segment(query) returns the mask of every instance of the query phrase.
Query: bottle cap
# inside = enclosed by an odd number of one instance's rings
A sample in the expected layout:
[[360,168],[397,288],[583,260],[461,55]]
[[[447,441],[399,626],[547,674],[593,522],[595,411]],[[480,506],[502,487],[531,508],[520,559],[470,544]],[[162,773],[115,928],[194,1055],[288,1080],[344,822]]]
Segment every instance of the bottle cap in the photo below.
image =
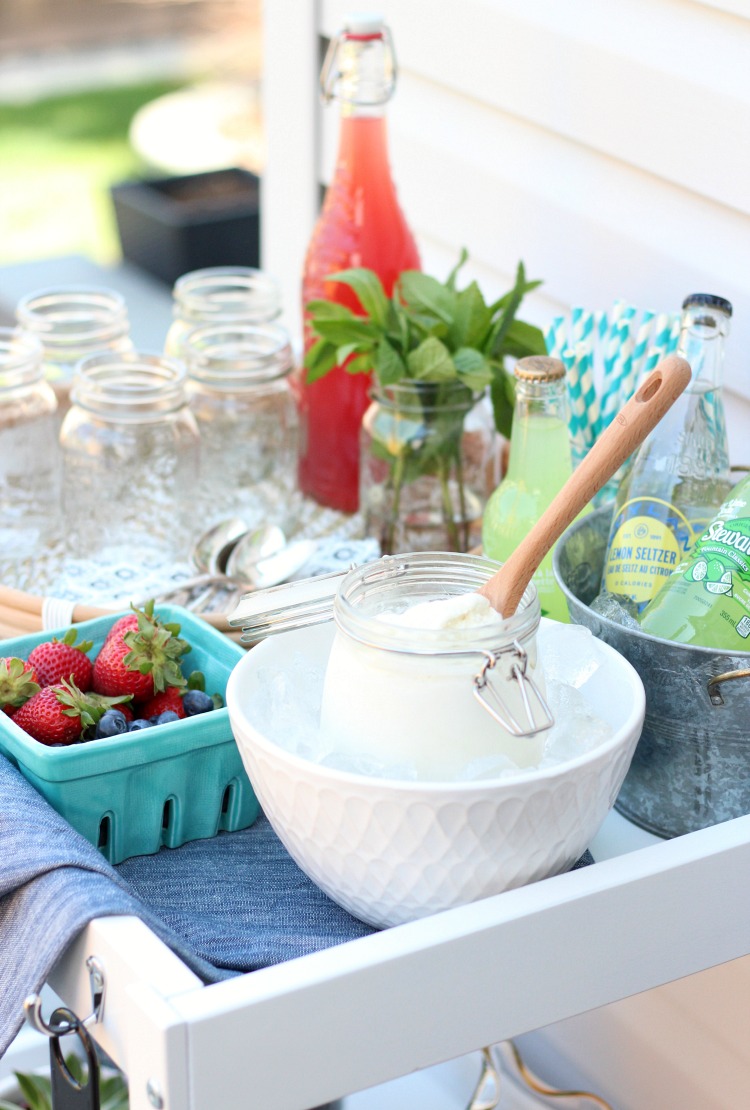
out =
[[384,19],[380,13],[374,12],[358,12],[347,14],[344,20],[343,27],[345,33],[357,35],[372,35],[380,33],[383,29]]
[[716,295],[705,293],[694,293],[687,296],[683,302],[682,307],[683,310],[693,306],[703,306],[715,308],[731,317],[733,309],[731,303],[726,299]]
[[528,356],[517,361],[514,368],[514,376],[520,380],[541,382],[558,380],[565,377],[566,372],[564,363],[559,359],[543,356]]

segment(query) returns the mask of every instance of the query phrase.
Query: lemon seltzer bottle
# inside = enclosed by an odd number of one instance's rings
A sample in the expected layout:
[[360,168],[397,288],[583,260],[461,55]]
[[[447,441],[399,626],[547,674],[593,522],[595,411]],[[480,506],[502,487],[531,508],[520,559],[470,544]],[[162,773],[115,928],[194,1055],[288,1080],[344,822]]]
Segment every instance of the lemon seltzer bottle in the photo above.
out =
[[724,343],[733,309],[729,301],[711,294],[691,294],[683,303],[678,353],[691,364],[692,376],[689,386],[636,452],[618,489],[610,528],[602,581],[602,592],[629,597],[640,613],[709,525],[731,488],[729,461],[721,383]]
[[750,475],[735,487],[709,526],[697,541],[691,553],[679,563],[660,591],[640,616],[641,629],[652,635],[682,643],[714,648],[725,651],[750,651]]
[[[515,366],[516,391],[507,474],[488,501],[483,514],[482,542],[484,555],[505,562],[536,522],[572,473],[567,392],[564,363],[556,359],[538,356],[519,359]],[[532,578],[539,595],[542,615],[567,622],[569,618],[566,600],[555,580],[550,551]]]

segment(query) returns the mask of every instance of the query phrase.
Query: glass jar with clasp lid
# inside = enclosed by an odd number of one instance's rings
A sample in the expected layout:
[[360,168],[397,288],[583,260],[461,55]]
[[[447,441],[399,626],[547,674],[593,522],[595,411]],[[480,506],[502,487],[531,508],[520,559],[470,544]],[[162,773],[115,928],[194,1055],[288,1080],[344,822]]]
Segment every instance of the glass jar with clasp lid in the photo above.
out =
[[249,267],[210,267],[183,274],[173,287],[173,321],[166,338],[165,353],[173,357],[183,357],[183,343],[188,332],[198,326],[214,324],[234,324],[257,325],[277,320],[281,312],[281,291],[278,282],[270,275],[258,269]]
[[[229,622],[243,628],[243,640],[254,641],[273,634],[333,619],[336,627],[323,688],[320,726],[337,754],[385,767],[409,765],[419,779],[455,779],[470,764],[483,766],[490,776],[505,768],[535,767],[542,757],[546,730],[553,724],[535,646],[541,611],[535,586],[529,585],[514,616],[506,619],[479,603],[474,618],[467,618],[478,588],[497,570],[497,563],[477,555],[425,552],[391,556],[337,575],[290,584],[246,596]],[[421,603],[447,600],[458,612],[436,621]]]
[[80,285],[70,285],[38,290],[27,295],[17,303],[16,316],[19,326],[26,332],[34,334],[42,343],[44,375],[56,392],[61,411],[67,407],[69,390],[76,364],[83,358],[98,353],[122,353],[133,349],[126,303],[121,294],[112,289]]
[[71,389],[71,404],[60,433],[67,546],[71,558],[149,567],[151,571],[187,558],[199,468],[199,430],[187,402],[184,364],[153,354],[132,352],[93,356],[79,362]]
[[294,362],[288,332],[276,323],[255,326],[238,323],[219,323],[192,329],[186,336],[181,353],[187,367],[187,393],[201,433],[201,462],[198,495],[201,526],[232,516],[239,516],[249,528],[272,522],[292,531],[296,521],[298,437],[297,411],[288,380]]
[[0,581],[3,585],[28,590],[36,588],[41,562],[52,556],[59,529],[59,463],[56,433],[56,400],[53,390],[43,377],[41,344],[37,337],[12,328],[0,328]]

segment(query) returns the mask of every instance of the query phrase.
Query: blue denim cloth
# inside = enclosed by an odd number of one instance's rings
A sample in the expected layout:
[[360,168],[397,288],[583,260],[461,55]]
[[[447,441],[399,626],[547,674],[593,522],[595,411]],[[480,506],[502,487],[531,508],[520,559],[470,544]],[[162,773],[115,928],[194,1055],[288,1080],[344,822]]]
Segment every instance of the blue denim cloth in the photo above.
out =
[[132,859],[113,869],[101,854],[60,817],[8,761],[0,755],[0,1057],[4,1053],[23,1023],[23,999],[41,988],[54,964],[85,925],[98,916],[136,914],[206,983],[279,962],[371,933],[373,928],[358,921],[324,895],[293,862],[263,816],[247,830]]
[[[41,988],[54,964],[85,925],[98,916],[136,914],[205,982],[213,982],[361,937],[374,931],[329,899],[293,862],[263,815],[251,828],[124,861],[116,868],[59,816],[9,762],[0,755],[0,1058],[23,1024],[23,998]],[[587,852],[577,866],[593,862]]]

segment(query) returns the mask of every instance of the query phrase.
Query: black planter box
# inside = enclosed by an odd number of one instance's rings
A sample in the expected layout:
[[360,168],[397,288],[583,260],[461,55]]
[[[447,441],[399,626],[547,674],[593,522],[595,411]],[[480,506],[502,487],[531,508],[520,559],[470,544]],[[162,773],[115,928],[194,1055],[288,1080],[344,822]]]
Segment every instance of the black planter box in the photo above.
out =
[[111,188],[123,257],[171,286],[183,274],[200,268],[225,265],[258,267],[260,250],[259,178],[244,169],[233,168],[188,175],[122,183]]

